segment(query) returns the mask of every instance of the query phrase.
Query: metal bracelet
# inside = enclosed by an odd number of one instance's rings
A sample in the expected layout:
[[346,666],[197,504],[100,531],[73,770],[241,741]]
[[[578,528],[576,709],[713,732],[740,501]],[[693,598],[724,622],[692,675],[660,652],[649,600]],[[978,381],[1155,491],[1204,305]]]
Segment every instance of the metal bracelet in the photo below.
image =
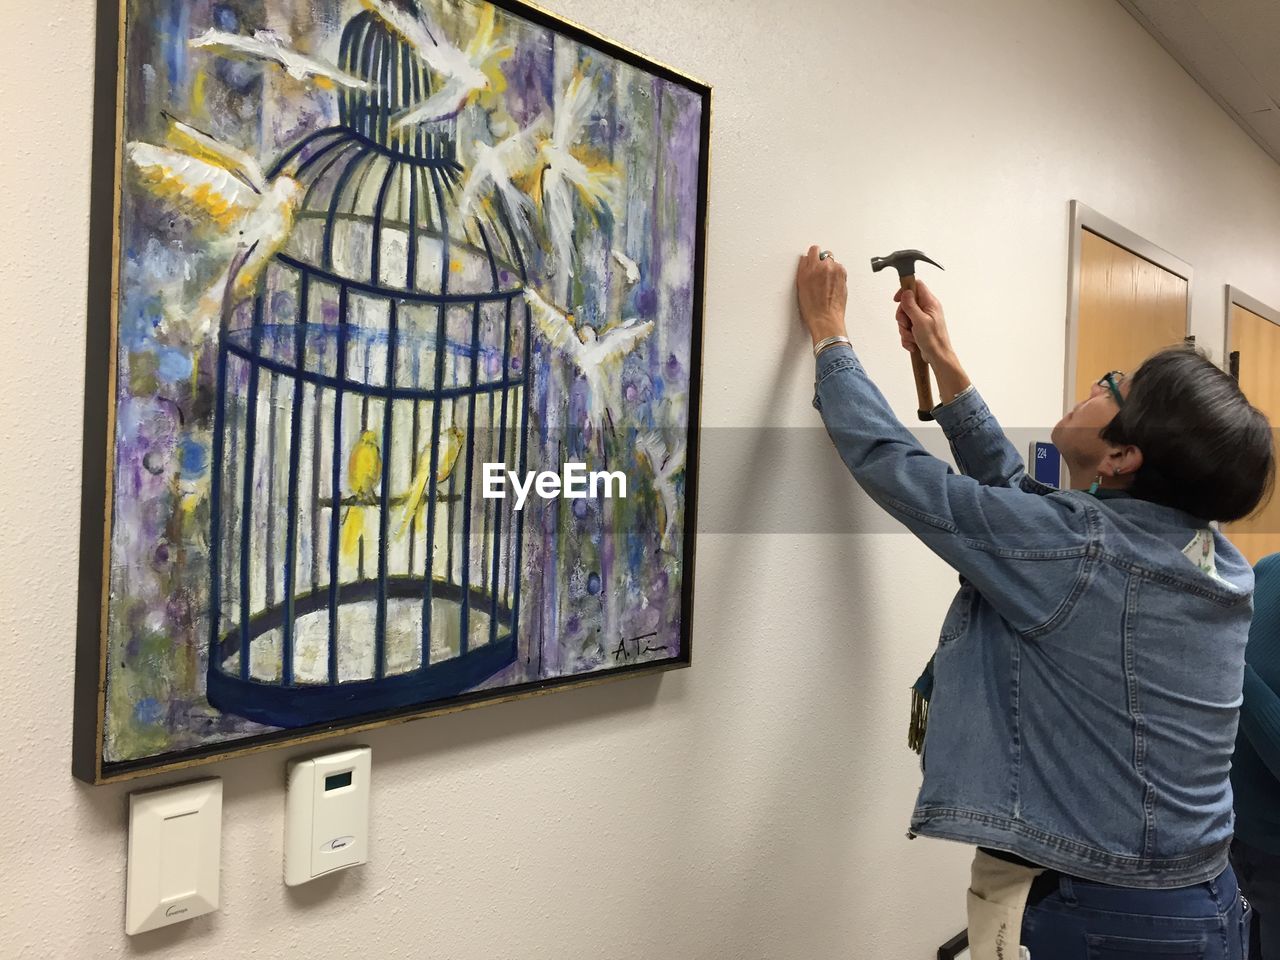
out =
[[846,336],[832,336],[824,339],[815,344],[813,350],[813,354],[815,358],[823,351],[828,348],[840,344],[852,346],[850,339]]

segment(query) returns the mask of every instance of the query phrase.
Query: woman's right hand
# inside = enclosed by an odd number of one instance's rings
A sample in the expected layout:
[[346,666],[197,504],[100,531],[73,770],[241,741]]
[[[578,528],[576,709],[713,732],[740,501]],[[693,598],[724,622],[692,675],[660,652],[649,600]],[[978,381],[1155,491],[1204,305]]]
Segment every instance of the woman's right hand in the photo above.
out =
[[947,328],[942,304],[931,292],[923,281],[917,279],[915,292],[900,289],[893,299],[899,304],[896,314],[902,346],[910,352],[918,351],[923,359],[935,368],[948,362],[953,358],[953,352]]
[[970,382],[952,347],[942,305],[923,281],[917,280],[915,292],[900,289],[894,298],[898,305],[896,316],[903,348],[918,353],[932,369],[938,384],[941,402],[948,402],[969,386]]

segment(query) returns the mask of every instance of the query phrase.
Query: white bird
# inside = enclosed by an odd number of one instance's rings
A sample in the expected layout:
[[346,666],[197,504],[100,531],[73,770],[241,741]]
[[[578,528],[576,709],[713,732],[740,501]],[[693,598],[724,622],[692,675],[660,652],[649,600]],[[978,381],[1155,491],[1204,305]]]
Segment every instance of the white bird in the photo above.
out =
[[547,231],[559,268],[571,276],[573,271],[574,194],[579,195],[592,214],[597,215],[617,202],[618,174],[613,165],[589,148],[579,144],[595,104],[596,94],[594,82],[579,72],[571,79],[554,111],[552,135],[542,143],[539,153],[540,176],[535,195],[546,222]]
[[462,216],[469,215],[477,201],[495,194],[501,199],[510,215],[526,229],[530,225],[533,203],[527,194],[512,182],[529,173],[538,157],[537,139],[545,134],[549,125],[543,114],[530,125],[506,137],[493,146],[479,140],[474,142],[474,157],[468,167],[458,207]]
[[186,321],[190,333],[206,336],[224,308],[224,300],[233,304],[253,291],[263,269],[289,238],[303,190],[299,182],[282,174],[269,183],[257,161],[244,152],[170,116],[169,147],[130,140],[124,153],[137,170],[143,183],[157,195],[212,225],[244,255],[232,259],[205,292]]
[[669,549],[674,531],[678,506],[678,500],[674,477],[684,469],[686,456],[686,443],[682,438],[669,453],[658,431],[650,431],[640,435],[636,442],[638,451],[649,464],[654,476],[654,485],[659,495],[661,512],[660,523],[662,530],[660,545],[661,549]]
[[356,90],[373,90],[375,85],[351,74],[322,59],[302,53],[288,46],[284,38],[271,30],[258,30],[251,36],[210,29],[203,34],[190,40],[188,45],[194,49],[204,49],[224,57],[261,59],[277,64],[292,78],[306,82],[315,81],[321,84],[335,84]]
[[422,101],[409,107],[392,119],[391,129],[395,131],[420,124],[448,119],[456,115],[477,95],[498,88],[501,76],[496,69],[496,61],[511,52],[512,47],[496,42],[496,19],[494,5],[482,3],[476,30],[464,50],[451,44],[439,28],[430,22],[424,11],[410,12],[392,0],[363,0],[364,4],[405,40],[435,73],[443,85]]
[[573,313],[555,308],[530,288],[526,288],[523,293],[533,312],[535,323],[551,345],[570,357],[585,379],[588,389],[588,413],[593,427],[598,429],[606,414],[613,420],[607,393],[609,376],[621,365],[623,359],[652,333],[654,322],[629,319],[599,334],[588,323],[575,329]]
[[623,270],[627,286],[632,286],[638,282],[640,278],[639,266],[632,260],[624,254],[616,250],[612,251],[613,258]]

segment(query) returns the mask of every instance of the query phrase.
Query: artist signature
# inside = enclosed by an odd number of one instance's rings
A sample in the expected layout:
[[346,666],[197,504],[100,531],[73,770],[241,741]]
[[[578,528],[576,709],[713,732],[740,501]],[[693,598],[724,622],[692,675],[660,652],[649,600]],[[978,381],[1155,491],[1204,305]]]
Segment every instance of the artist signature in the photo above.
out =
[[669,652],[669,647],[665,644],[648,643],[650,639],[658,636],[656,631],[631,638],[622,638],[614,649],[613,654],[615,663],[622,663],[654,653],[660,652],[665,653]]

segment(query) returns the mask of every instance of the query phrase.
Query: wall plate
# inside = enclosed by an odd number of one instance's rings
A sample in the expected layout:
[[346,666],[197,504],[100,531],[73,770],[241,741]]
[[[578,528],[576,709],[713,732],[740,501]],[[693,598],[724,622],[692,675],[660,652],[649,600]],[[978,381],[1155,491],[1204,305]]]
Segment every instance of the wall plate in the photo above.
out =
[[218,909],[222,796],[222,781],[217,778],[131,794],[130,807],[125,930],[129,936],[188,920]]

